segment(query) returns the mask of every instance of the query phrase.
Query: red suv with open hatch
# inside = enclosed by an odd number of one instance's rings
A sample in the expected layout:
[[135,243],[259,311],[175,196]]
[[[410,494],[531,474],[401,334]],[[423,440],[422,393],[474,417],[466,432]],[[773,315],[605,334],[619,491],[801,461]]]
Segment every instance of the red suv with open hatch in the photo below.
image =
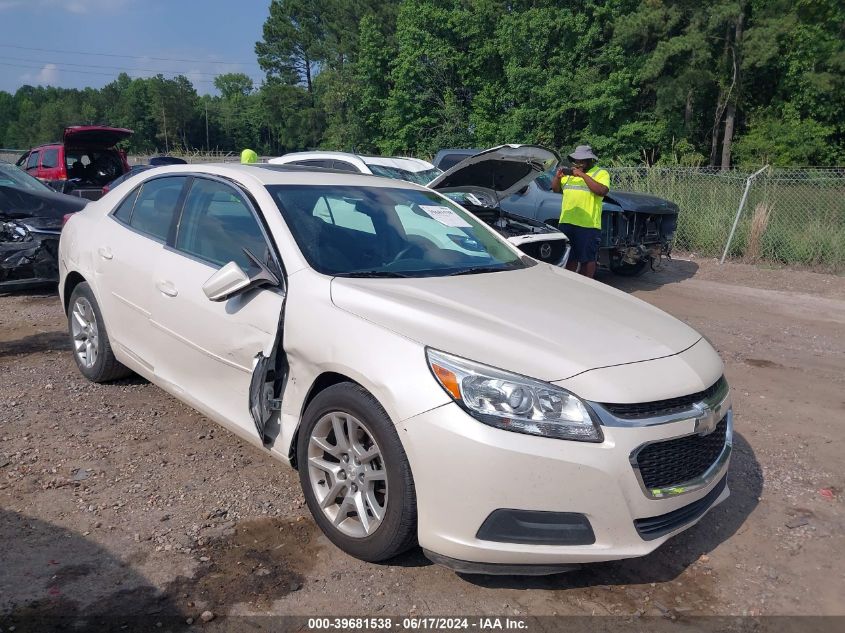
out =
[[21,157],[16,164],[30,174],[59,191],[92,200],[101,197],[104,185],[130,170],[125,152],[115,147],[118,142],[132,136],[133,130],[100,126],[74,126],[64,129],[63,142],[45,144],[32,149]]

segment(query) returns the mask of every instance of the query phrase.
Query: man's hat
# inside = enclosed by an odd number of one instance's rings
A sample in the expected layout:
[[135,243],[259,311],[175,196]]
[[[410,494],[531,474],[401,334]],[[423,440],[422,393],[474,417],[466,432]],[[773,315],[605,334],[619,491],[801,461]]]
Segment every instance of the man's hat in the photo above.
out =
[[569,153],[569,158],[575,160],[585,160],[587,159],[598,160],[598,157],[594,154],[590,145],[579,145],[570,155]]

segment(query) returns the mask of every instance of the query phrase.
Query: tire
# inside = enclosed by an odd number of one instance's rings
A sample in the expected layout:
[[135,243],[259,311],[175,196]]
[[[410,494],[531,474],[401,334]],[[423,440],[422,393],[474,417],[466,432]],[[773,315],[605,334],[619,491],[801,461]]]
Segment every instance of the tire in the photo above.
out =
[[[371,562],[378,562],[392,558],[416,545],[417,521],[415,489],[407,457],[391,420],[376,399],[359,385],[348,382],[329,387],[317,395],[307,408],[298,434],[297,451],[300,480],[306,502],[318,526],[337,547],[354,557]],[[345,438],[355,437],[351,443],[348,439],[339,441],[335,431],[338,420]],[[361,520],[358,508],[363,508],[365,520]],[[377,458],[366,456],[378,452]],[[378,519],[378,508],[383,516]],[[358,456],[364,457],[358,465]],[[328,507],[324,511],[321,501]]]
[[644,273],[648,265],[648,259],[640,259],[636,264],[623,263],[620,261],[614,262],[612,259],[609,267],[611,272],[619,276],[628,277],[635,277]]
[[114,357],[100,308],[88,283],[82,281],[73,289],[68,306],[68,326],[74,359],[80,372],[89,380],[96,383],[104,383],[128,376],[133,373]]

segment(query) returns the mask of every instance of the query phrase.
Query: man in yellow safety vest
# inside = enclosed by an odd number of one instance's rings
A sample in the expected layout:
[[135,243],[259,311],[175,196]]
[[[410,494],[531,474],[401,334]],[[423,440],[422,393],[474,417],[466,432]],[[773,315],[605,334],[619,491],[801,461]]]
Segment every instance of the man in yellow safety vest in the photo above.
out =
[[602,203],[604,196],[609,192],[610,178],[608,171],[596,166],[597,158],[589,145],[579,145],[569,157],[572,168],[558,167],[552,182],[552,191],[563,194],[559,228],[567,235],[571,244],[571,253],[565,268],[591,278],[595,275],[601,235]]

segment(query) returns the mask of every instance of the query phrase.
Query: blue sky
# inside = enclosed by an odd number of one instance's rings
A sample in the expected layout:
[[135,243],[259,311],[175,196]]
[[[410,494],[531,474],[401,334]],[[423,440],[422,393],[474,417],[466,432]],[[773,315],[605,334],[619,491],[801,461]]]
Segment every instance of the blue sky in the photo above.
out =
[[0,90],[13,92],[23,85],[50,85],[69,88],[100,87],[110,82],[124,69],[132,76],[151,76],[159,72],[168,77],[181,73],[190,78],[199,93],[216,93],[212,84],[214,75],[229,72],[244,72],[259,83],[263,75],[255,61],[254,44],[261,36],[263,23],[268,14],[269,0],[0,0]]

